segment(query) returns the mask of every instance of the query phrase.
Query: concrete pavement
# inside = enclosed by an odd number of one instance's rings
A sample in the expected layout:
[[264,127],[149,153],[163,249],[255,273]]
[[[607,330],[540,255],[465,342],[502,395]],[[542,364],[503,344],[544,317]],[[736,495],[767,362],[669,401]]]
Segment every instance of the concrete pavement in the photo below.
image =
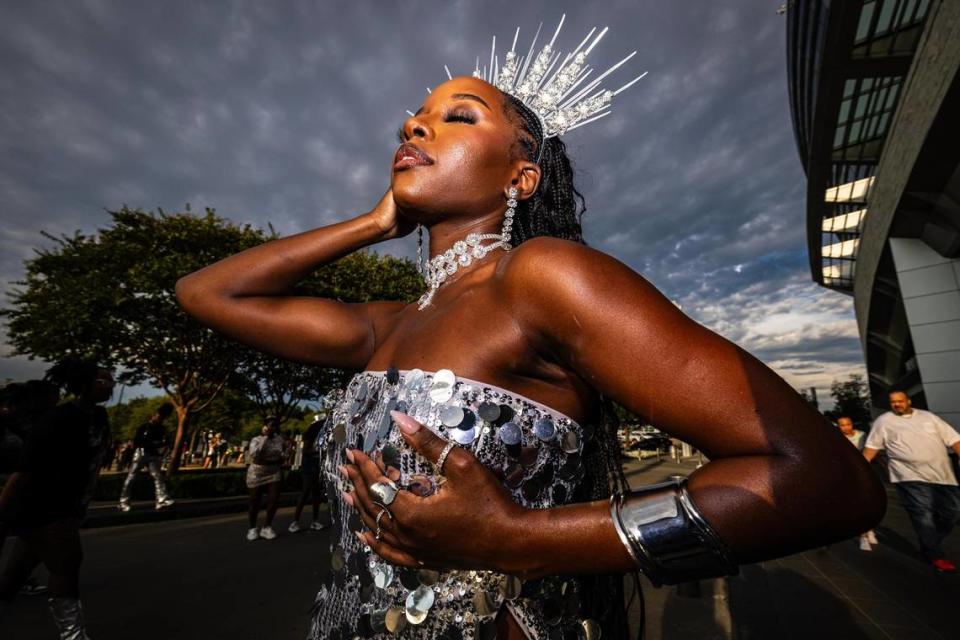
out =
[[[86,555],[82,578],[92,640],[247,639],[299,640],[305,636],[312,597],[328,572],[328,533],[285,534],[292,509],[283,509],[277,517],[278,540],[247,543],[245,515],[239,514],[85,530],[83,536]],[[782,559],[744,567],[738,577],[662,589],[645,586],[647,640],[772,639],[945,639],[960,637],[955,614],[960,598],[960,576],[936,574],[920,559],[910,525],[892,489],[888,514],[877,532],[880,543],[874,552],[860,552],[855,539]],[[0,626],[0,638],[23,640],[51,639],[55,635],[42,598],[20,598]],[[625,465],[631,484],[645,484],[692,472],[696,463],[646,460]],[[946,543],[947,552],[960,560],[960,535],[954,534]]]

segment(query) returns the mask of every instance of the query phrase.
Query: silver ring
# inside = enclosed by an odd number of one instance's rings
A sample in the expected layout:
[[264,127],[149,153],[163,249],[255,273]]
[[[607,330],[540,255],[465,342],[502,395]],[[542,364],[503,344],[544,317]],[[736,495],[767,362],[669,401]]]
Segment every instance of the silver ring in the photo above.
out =
[[443,475],[443,466],[450,452],[457,444],[453,441],[448,441],[439,456],[437,461],[434,466],[436,475],[441,476]]
[[388,506],[394,501],[400,488],[389,478],[384,481],[378,481],[369,487],[369,491],[376,501]]
[[392,520],[394,515],[383,505],[377,503],[381,508],[381,510],[376,517],[375,524],[376,528],[375,535],[375,540],[380,540],[382,534],[381,525],[381,521],[382,517],[386,514]]

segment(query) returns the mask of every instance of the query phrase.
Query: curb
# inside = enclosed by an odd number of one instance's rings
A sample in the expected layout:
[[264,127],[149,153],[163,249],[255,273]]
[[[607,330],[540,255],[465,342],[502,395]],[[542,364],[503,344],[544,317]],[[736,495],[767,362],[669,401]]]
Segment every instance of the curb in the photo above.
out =
[[[154,503],[150,501],[131,502],[132,511],[122,512],[117,509],[116,503],[95,503],[88,510],[82,528],[87,529],[149,523],[201,517],[231,513],[241,513],[248,509],[249,497],[245,495],[222,498],[183,500],[177,500],[172,507],[158,511],[154,509]],[[296,505],[300,492],[288,492],[280,494],[279,507],[290,507]],[[326,511],[326,503],[322,503],[321,510]]]

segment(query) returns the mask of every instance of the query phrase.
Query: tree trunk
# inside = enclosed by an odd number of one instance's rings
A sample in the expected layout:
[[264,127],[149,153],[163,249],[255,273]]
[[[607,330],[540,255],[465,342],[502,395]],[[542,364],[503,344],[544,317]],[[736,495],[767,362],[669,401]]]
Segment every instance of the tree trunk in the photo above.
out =
[[189,410],[185,407],[175,406],[178,419],[177,428],[174,440],[173,450],[170,461],[169,468],[170,473],[176,473],[179,469],[181,461],[181,453],[182,445],[187,435],[189,427]]

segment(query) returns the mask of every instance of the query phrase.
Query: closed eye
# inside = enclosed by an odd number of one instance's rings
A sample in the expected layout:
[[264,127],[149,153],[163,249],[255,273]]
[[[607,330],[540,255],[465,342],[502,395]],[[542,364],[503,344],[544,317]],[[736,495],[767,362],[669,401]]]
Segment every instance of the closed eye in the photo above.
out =
[[474,124],[476,122],[476,118],[472,113],[460,111],[456,111],[446,114],[444,122],[462,122],[470,124]]

